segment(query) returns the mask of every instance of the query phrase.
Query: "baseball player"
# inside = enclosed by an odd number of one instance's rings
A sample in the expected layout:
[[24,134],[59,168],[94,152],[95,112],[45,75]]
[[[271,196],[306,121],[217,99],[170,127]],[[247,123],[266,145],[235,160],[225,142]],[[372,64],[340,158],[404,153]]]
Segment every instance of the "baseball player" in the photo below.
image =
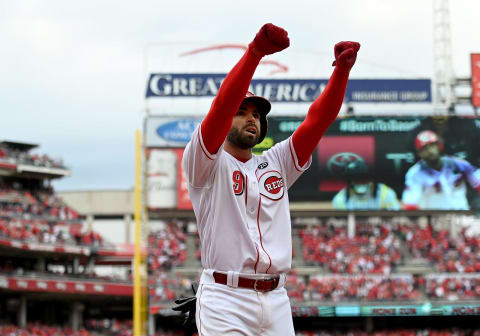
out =
[[343,210],[400,210],[400,204],[397,198],[395,191],[383,183],[378,183],[374,181],[369,173],[367,164],[362,161],[353,161],[346,165],[343,174],[347,180],[347,186],[339,191],[333,198],[332,203],[334,209]]
[[407,171],[405,179],[405,188],[402,197],[405,209],[411,210],[422,209],[457,210],[469,210],[469,204],[467,198],[467,183],[480,192],[480,170],[475,167],[468,162],[458,158],[442,155],[443,144],[436,133],[430,130],[426,130],[419,133],[415,139],[415,146],[417,153],[421,160],[415,164]]
[[261,155],[252,155],[252,147],[263,140],[267,132],[267,115],[272,107],[269,101],[248,91],[252,77],[262,57],[281,51],[289,46],[288,34],[284,29],[269,23],[260,29],[242,57],[225,78],[206,116],[194,132],[184,152],[183,163],[189,185],[189,192],[195,212],[201,244],[201,260],[203,269],[196,297],[196,323],[199,335],[294,335],[291,310],[287,293],[284,287],[286,273],[290,270],[292,254],[291,226],[287,191],[302,173],[309,167],[313,150],[328,127],[335,119],[341,107],[350,71],[355,62],[360,45],[355,42],[340,42],[335,47],[335,68],[326,88],[311,106],[304,121],[291,137],[277,144]]

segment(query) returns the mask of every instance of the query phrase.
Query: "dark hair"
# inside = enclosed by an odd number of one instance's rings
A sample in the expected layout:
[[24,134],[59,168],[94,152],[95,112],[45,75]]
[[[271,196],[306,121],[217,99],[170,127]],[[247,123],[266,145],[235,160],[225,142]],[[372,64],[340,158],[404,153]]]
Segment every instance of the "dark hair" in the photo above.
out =
[[369,176],[369,169],[366,163],[362,160],[356,160],[350,162],[346,164],[344,169],[343,174],[348,180],[354,180],[364,178],[368,178]]

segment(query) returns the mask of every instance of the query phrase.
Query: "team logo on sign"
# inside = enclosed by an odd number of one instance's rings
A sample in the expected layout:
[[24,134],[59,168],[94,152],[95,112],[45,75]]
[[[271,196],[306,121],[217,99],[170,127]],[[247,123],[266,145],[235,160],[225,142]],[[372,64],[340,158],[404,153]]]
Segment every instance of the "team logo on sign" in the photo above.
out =
[[282,198],[284,193],[284,181],[281,175],[278,171],[268,171],[261,175],[259,179],[260,194],[270,199],[274,200],[278,200]]
[[355,153],[351,152],[342,152],[334,155],[328,160],[327,165],[329,172],[335,175],[340,175],[345,172],[345,167],[349,164],[353,162],[360,161],[365,164],[365,160],[359,155]]

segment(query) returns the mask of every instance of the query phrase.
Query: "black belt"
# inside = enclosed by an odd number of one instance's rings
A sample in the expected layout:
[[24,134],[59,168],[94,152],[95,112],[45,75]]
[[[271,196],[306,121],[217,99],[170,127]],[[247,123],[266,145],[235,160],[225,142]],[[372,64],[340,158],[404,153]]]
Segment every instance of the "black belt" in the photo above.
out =
[[[268,279],[252,279],[241,277],[238,278],[238,287],[242,288],[253,289],[260,292],[267,292],[276,289],[278,285],[280,280],[280,276],[278,275]],[[219,273],[214,271],[213,275],[215,282],[220,284],[227,285],[227,274]]]

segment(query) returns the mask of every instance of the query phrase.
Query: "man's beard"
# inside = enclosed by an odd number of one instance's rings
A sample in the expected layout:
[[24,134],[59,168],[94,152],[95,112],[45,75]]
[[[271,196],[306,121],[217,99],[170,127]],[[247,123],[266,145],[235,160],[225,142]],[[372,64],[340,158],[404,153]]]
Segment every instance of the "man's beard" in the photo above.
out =
[[259,138],[259,134],[255,134],[255,136],[253,137],[247,136],[242,134],[242,132],[237,129],[232,127],[227,136],[227,140],[238,147],[242,149],[249,149],[254,147],[257,143]]
[[442,165],[442,161],[440,156],[435,156],[437,157],[429,157],[424,159],[424,160],[430,168],[439,169],[441,169]]

